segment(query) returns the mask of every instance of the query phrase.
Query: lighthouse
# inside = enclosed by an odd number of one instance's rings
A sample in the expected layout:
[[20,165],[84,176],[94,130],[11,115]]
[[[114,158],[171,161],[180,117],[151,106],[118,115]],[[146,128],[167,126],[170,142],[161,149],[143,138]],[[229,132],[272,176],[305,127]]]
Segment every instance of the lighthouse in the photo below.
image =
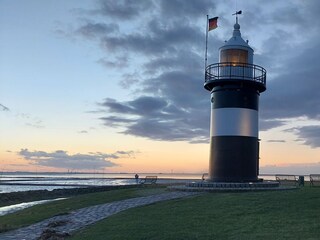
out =
[[266,70],[262,67],[254,64],[253,59],[254,51],[249,45],[241,36],[240,28],[237,15],[232,36],[219,50],[219,62],[206,66],[204,88],[210,92],[211,98],[210,147],[209,170],[209,176],[208,181],[217,182],[257,182],[259,171],[259,134],[258,122],[259,100],[260,94],[266,90]]

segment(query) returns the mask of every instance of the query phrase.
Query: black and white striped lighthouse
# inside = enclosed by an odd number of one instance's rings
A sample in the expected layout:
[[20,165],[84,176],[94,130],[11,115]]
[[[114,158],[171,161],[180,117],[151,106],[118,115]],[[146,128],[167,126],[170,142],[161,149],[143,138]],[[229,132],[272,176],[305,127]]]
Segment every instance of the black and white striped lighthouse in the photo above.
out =
[[253,182],[258,181],[259,167],[259,150],[258,121],[259,99],[260,93],[266,91],[266,71],[263,67],[253,64],[253,49],[248,45],[248,41],[244,41],[240,32],[240,26],[237,19],[232,36],[220,49],[220,58],[219,62],[206,66],[205,81],[204,88],[211,92],[211,109],[210,144],[209,181],[220,182]]

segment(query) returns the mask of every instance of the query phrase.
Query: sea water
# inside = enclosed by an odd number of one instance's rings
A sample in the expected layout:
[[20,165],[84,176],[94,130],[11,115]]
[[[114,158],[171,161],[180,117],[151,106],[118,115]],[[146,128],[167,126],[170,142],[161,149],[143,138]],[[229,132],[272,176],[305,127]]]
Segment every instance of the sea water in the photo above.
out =
[[[0,193],[16,192],[20,191],[37,190],[51,190],[65,188],[70,188],[92,186],[107,186],[128,185],[132,185],[137,183],[134,177],[136,173],[22,173],[4,173],[0,174]],[[143,173],[139,175],[140,180],[146,176],[158,176],[158,183],[162,183],[173,184],[192,180],[201,179],[202,174],[177,174],[147,173]]]
[[62,200],[67,198],[56,198],[58,199],[43,200],[30,202],[26,202],[18,204],[16,204],[8,206],[0,207],[0,216],[3,216],[8,214],[11,213],[22,210],[29,207],[33,206],[50,202],[55,201],[57,201]]
[[[14,173],[0,173],[0,193],[16,192],[20,191],[37,190],[51,190],[65,188],[70,188],[92,186],[105,186],[128,185],[132,185],[137,183],[134,177],[135,173],[28,173],[16,172]],[[146,176],[157,176],[158,180],[157,183],[173,184],[184,183],[191,181],[201,180],[203,174],[199,173],[138,173],[140,180]],[[260,177],[266,180],[275,180],[274,175],[263,175],[258,177]]]

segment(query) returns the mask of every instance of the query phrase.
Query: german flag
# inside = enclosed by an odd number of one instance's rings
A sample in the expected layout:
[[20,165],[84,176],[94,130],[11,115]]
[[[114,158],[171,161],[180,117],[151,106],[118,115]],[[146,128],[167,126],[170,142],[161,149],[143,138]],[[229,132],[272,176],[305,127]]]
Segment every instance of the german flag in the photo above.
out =
[[216,17],[208,19],[208,31],[210,31],[216,29],[218,27],[217,23],[218,17]]

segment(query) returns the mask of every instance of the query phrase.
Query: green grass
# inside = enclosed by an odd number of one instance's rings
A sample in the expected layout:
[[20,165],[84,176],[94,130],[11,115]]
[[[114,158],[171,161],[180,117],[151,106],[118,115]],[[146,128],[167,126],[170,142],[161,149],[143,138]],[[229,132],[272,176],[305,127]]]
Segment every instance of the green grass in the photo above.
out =
[[2,232],[18,228],[32,224],[56,215],[65,214],[76,209],[99,204],[131,198],[149,195],[163,192],[166,189],[163,187],[144,187],[142,188],[135,188],[116,190],[94,193],[80,195],[64,200],[57,201],[41,205],[34,206],[14,213],[3,216],[0,216],[0,232]]
[[320,239],[320,188],[306,187],[298,190],[271,192],[223,193],[212,193],[192,198],[168,201],[128,210],[110,217],[75,234],[70,240],[95,239],[110,239],[114,240],[121,239],[139,240],[148,239],[172,239],[176,240],[199,239],[291,239]]

